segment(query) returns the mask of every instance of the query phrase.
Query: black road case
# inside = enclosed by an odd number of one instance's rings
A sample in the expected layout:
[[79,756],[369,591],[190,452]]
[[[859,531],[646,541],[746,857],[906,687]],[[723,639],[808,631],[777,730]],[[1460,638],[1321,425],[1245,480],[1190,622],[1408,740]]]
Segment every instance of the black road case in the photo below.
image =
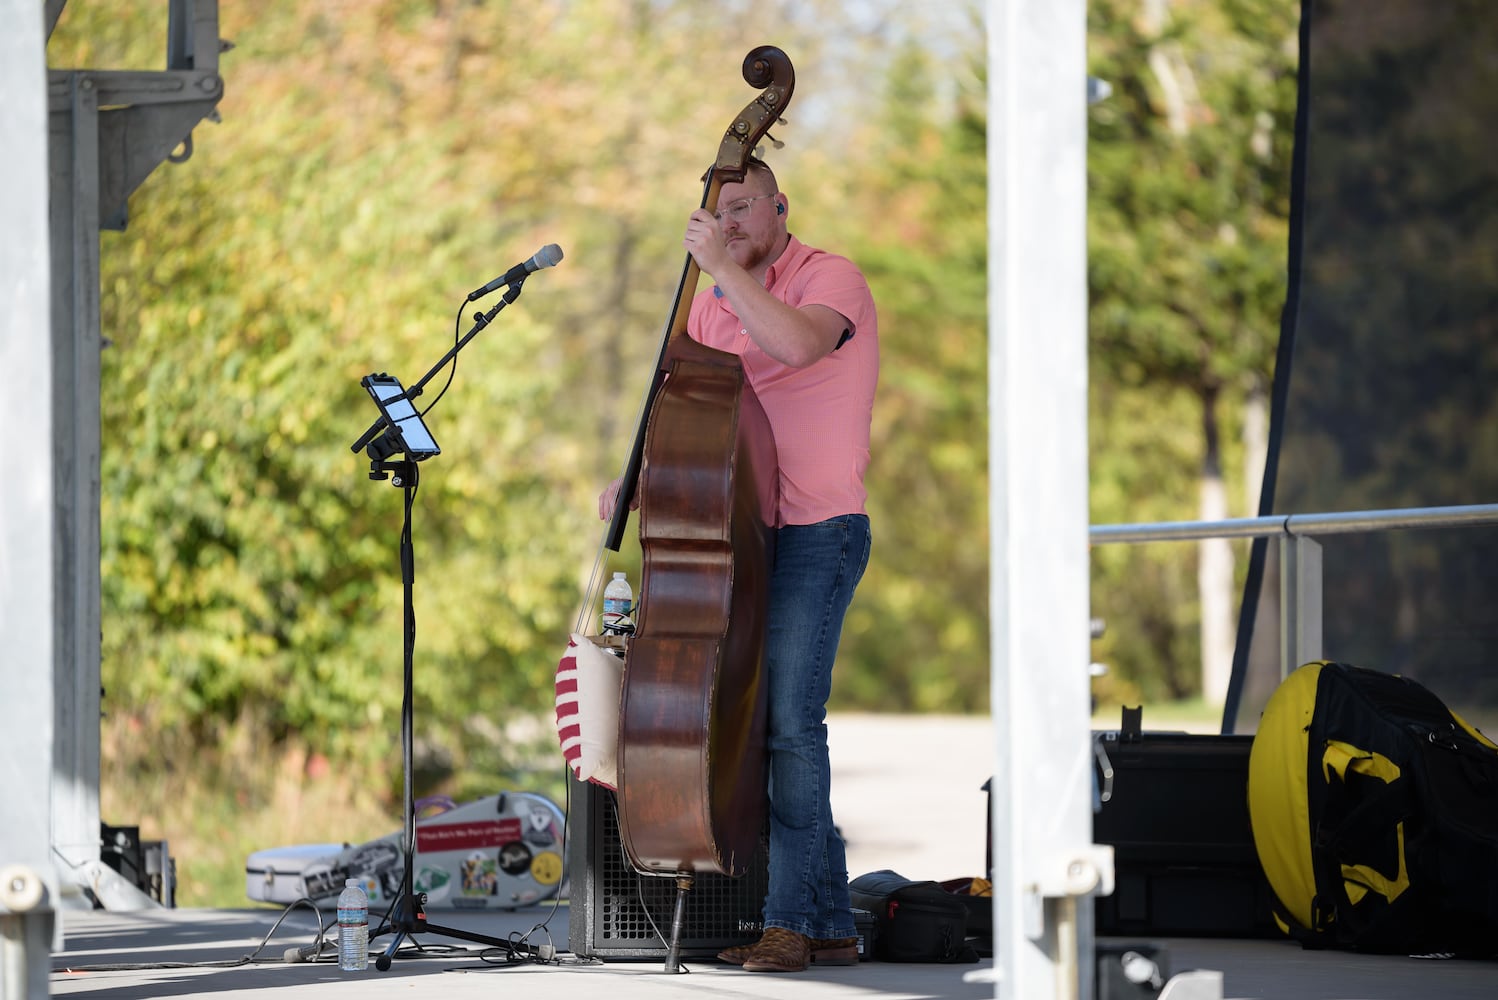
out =
[[1110,896],[1096,898],[1096,931],[1100,935],[1283,937],[1272,917],[1272,894],[1254,848],[1247,804],[1248,759],[1253,736],[1141,731],[1139,709],[1125,709],[1122,729],[1094,733],[1098,800],[1094,823],[1095,842],[1114,846],[1115,888]]

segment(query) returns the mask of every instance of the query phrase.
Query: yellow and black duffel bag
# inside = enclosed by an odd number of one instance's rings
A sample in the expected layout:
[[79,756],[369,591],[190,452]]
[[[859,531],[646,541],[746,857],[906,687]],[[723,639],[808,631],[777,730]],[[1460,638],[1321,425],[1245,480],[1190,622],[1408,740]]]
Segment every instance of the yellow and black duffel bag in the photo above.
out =
[[1336,947],[1376,953],[1447,954],[1484,958],[1498,953],[1498,746],[1454,713],[1428,689],[1406,678],[1339,663],[1313,662],[1296,670],[1269,699],[1255,736],[1249,760],[1249,811],[1256,852],[1282,909],[1285,931],[1309,947]]

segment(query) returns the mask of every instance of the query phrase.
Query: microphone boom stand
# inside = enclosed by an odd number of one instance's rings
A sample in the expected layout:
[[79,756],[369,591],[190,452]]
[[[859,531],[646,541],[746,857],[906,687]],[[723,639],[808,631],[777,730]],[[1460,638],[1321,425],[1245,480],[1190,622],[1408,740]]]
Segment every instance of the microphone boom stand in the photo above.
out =
[[[414,548],[412,540],[412,510],[419,479],[418,462],[437,453],[434,440],[429,451],[415,452],[401,425],[414,421],[424,433],[420,414],[392,420],[386,411],[387,403],[419,397],[423,387],[480,331],[489,325],[497,314],[521,295],[523,278],[513,282],[490,312],[474,314],[475,325],[415,384],[393,399],[376,398],[382,414],[350,448],[354,453],[365,451],[370,458],[370,480],[391,480],[393,486],[403,489],[404,514],[399,553],[403,586],[404,631],[401,727],[403,779],[403,870],[400,894],[382,926],[371,933],[370,940],[384,933],[396,935],[374,963],[378,971],[388,970],[399,947],[407,935],[436,934],[508,950],[509,942],[464,929],[428,923],[424,909],[425,894],[414,891],[414,861],[416,846],[413,777],[413,727],[415,619],[414,610]],[[369,387],[371,376],[363,381]]]

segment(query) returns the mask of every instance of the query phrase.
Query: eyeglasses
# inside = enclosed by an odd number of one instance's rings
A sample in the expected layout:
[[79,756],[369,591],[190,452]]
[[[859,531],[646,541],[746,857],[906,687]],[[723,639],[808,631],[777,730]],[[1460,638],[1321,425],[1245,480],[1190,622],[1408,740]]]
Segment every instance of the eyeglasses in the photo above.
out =
[[766,198],[772,198],[776,195],[772,193],[738,200],[721,209],[714,213],[714,217],[721,223],[725,216],[736,222],[742,222],[747,218],[751,210],[753,203]]

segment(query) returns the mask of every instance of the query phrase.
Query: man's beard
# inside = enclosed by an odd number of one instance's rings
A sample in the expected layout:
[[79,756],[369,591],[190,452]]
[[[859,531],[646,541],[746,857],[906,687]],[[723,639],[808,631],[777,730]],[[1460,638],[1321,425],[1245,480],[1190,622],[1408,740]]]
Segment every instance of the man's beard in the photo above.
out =
[[774,234],[767,234],[763,243],[756,242],[753,238],[747,235],[729,245],[731,254],[744,270],[752,271],[765,262],[774,246],[775,242]]

